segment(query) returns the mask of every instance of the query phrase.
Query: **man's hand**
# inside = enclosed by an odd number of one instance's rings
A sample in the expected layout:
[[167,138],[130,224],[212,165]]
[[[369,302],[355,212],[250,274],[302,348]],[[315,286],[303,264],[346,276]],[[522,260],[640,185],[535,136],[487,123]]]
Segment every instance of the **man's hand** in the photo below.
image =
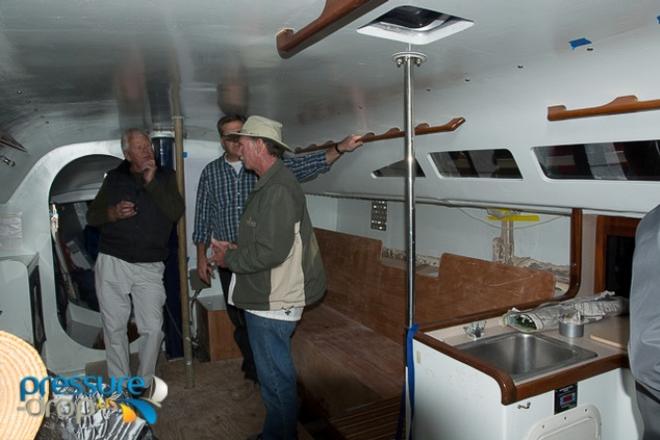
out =
[[213,278],[213,268],[210,263],[209,263],[205,254],[199,256],[197,263],[197,273],[199,277],[205,284],[210,285],[210,279]]
[[339,151],[343,153],[346,152],[352,152],[363,144],[362,140],[362,136],[358,135],[349,135],[340,142],[337,147]]
[[358,135],[349,135],[340,142],[326,149],[325,157],[327,165],[331,165],[342,155],[347,152],[352,152],[363,144],[362,140],[362,136]]
[[216,264],[221,267],[226,268],[225,260],[225,256],[228,249],[235,249],[238,247],[234,244],[226,241],[219,241],[215,239],[212,239],[211,245],[213,253],[212,260]]
[[108,217],[111,222],[114,222],[132,217],[137,214],[134,203],[129,201],[122,200],[115,205],[108,207]]
[[155,175],[157,169],[156,164],[154,160],[151,160],[147,161],[142,171],[143,177],[144,180],[146,184],[150,183],[153,179]]

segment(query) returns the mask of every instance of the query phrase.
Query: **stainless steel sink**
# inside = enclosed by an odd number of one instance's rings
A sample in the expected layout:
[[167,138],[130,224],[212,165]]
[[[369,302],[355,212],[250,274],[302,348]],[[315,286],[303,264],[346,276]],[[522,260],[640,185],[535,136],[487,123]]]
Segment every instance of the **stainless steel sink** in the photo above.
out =
[[562,368],[597,356],[595,352],[538,334],[514,333],[508,333],[502,335],[481,339],[476,341],[458,345],[457,348],[494,366],[510,375],[513,380],[521,380],[556,369]]

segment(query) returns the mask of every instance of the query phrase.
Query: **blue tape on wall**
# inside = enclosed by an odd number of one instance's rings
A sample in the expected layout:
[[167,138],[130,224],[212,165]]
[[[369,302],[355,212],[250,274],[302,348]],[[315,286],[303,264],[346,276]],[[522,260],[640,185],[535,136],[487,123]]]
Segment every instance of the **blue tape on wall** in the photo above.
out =
[[657,20],[660,25],[660,14],[658,17],[657,15]]
[[592,44],[593,43],[589,40],[585,38],[580,38],[570,41],[569,43],[572,49],[575,49],[579,47]]
[[184,159],[187,158],[188,154],[185,150],[182,154]]

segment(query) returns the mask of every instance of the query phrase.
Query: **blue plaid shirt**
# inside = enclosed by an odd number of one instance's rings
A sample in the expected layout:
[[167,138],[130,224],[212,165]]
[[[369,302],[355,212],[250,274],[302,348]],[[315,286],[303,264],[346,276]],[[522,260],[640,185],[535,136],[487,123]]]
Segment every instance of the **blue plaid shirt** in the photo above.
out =
[[[192,237],[194,244],[204,243],[208,245],[212,237],[219,240],[237,242],[239,222],[248,197],[254,186],[258,177],[253,171],[247,170],[243,167],[238,174],[232,166],[226,162],[224,155],[205,166],[202,172],[197,190],[194,230]],[[324,150],[299,156],[286,156],[282,159],[284,163],[299,181],[304,181],[329,170]]]

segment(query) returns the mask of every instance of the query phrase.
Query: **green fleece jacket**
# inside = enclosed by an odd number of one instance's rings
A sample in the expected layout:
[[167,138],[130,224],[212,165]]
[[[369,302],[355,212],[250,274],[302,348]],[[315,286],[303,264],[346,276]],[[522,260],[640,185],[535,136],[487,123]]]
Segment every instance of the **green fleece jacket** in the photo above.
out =
[[278,160],[257,182],[247,201],[239,226],[238,248],[226,251],[225,262],[228,268],[237,275],[236,285],[233,295],[234,304],[240,308],[254,310],[277,310],[308,305],[320,300],[325,292],[326,279],[319,249],[307,210],[305,196],[299,184],[291,172]]

